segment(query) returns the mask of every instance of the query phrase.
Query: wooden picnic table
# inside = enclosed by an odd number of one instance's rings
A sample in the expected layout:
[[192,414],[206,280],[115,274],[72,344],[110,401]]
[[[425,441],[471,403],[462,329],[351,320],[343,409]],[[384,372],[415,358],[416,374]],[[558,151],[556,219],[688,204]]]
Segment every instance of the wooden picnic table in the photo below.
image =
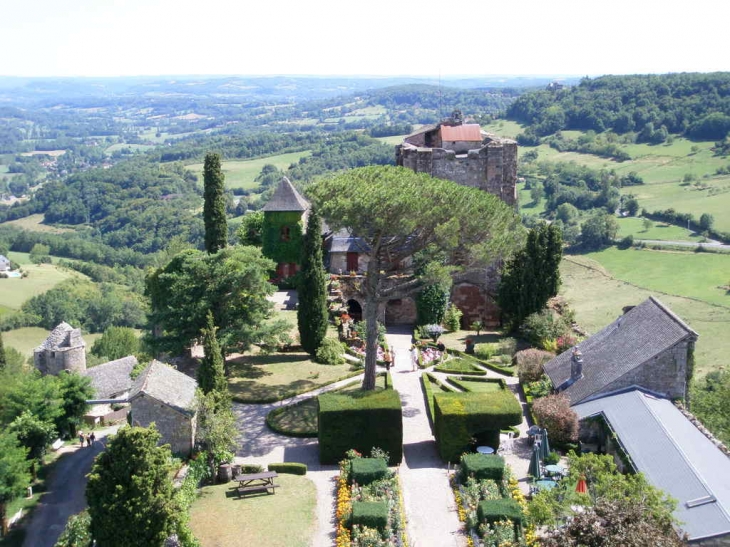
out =
[[274,479],[279,475],[275,472],[262,472],[260,473],[235,475],[234,480],[239,481],[239,486],[237,489],[240,495],[244,495],[248,493],[258,492],[275,493],[275,488],[279,487],[274,483]]

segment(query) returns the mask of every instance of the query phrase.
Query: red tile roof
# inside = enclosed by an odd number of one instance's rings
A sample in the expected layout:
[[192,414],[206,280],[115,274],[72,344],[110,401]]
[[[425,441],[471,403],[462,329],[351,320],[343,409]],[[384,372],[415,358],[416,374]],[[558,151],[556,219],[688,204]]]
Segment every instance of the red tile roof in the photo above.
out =
[[482,139],[480,126],[477,124],[465,124],[463,125],[451,126],[443,125],[440,127],[441,137],[442,141],[477,141],[481,142]]

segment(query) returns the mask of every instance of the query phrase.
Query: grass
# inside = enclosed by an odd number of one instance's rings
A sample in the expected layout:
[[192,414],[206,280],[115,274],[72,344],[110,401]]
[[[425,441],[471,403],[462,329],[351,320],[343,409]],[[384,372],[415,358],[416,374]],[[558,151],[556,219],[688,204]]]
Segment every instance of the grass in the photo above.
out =
[[[38,327],[26,327],[8,331],[2,333],[3,341],[6,346],[12,347],[24,355],[29,356],[33,356],[33,349],[39,346],[48,336],[50,332],[44,328]],[[92,334],[84,334],[83,337],[87,347],[87,354],[91,347],[96,340],[101,337],[102,333],[96,333]]]
[[377,140],[385,144],[392,145],[394,146],[402,143],[406,135],[396,135],[398,136],[377,137]]
[[276,481],[279,486],[275,495],[250,495],[239,499],[235,490],[237,482],[204,487],[190,509],[190,525],[194,534],[200,541],[201,545],[221,547],[244,545],[265,545],[269,547],[305,547],[310,545],[315,527],[316,490],[314,484],[306,477],[280,474]]
[[486,343],[491,343],[498,342],[503,337],[500,331],[482,331],[478,337],[474,331],[468,330],[458,330],[460,331],[446,332],[438,339],[448,348],[464,351],[465,347],[465,342],[467,338],[472,339],[475,345]]
[[[281,434],[297,437],[317,437],[318,431],[318,397],[313,397],[296,404],[272,410],[267,418],[267,424],[275,431]],[[358,390],[362,382],[356,381],[338,390],[345,392]],[[379,375],[376,380],[376,389],[385,389],[385,375]]]
[[618,238],[622,238],[631,234],[635,239],[675,241],[699,242],[703,236],[693,232],[690,233],[686,228],[660,222],[651,221],[651,226],[648,230],[644,230],[643,219],[638,217],[616,218],[619,228]]
[[488,132],[493,133],[501,137],[514,138],[520,133],[522,133],[524,129],[522,125],[513,121],[499,119],[485,126],[482,126],[482,129]]
[[[231,161],[227,161],[221,162],[227,188],[235,188],[254,189],[259,185],[254,180],[260,173],[264,165],[271,164],[282,170],[286,169],[293,163],[297,163],[300,158],[310,156],[312,151],[302,151],[276,155],[263,158],[259,158],[251,160]],[[202,182],[202,176],[203,164],[195,164],[186,166],[186,168],[196,173]]]
[[335,365],[324,365],[313,362],[309,354],[302,352],[288,352],[265,355],[260,354],[242,357],[229,361],[231,376],[229,380],[229,390],[234,400],[245,403],[261,403],[279,401],[363,372],[352,368],[351,364]]
[[16,278],[0,279],[0,305],[15,310],[19,310],[23,303],[34,296],[44,293],[65,280],[71,278],[86,279],[83,275],[74,271],[61,269],[52,264],[31,264],[27,253],[11,252],[7,254],[9,259],[20,264],[24,270],[28,272],[28,278]]
[[[696,363],[695,374],[699,377],[727,365],[727,356],[730,352],[730,339],[727,335],[730,324],[730,308],[682,296],[676,290],[666,291],[672,294],[661,294],[647,287],[648,280],[637,278],[643,272],[652,277],[651,268],[645,266],[656,262],[644,262],[649,255],[647,251],[637,253],[622,259],[628,262],[628,257],[639,259],[634,265],[632,278],[640,282],[635,285],[604,267],[598,258],[612,265],[615,260],[610,255],[604,258],[595,253],[584,256],[566,256],[561,264],[562,285],[561,291],[575,311],[577,322],[591,333],[595,333],[616,319],[621,313],[624,306],[638,304],[653,295],[658,297],[695,330],[700,334],[696,349]],[[660,281],[661,286],[672,285],[670,277]],[[685,283],[681,275],[675,275],[676,283]],[[673,260],[669,253],[662,253],[664,260]],[[704,255],[687,255],[696,258]],[[620,269],[624,272],[628,269],[624,266]],[[710,290],[705,286],[704,291]],[[703,273],[698,275],[711,275]]]
[[484,370],[465,360],[460,358],[454,358],[437,365],[434,370],[445,373],[462,374],[478,374],[483,375],[485,374]]
[[30,231],[37,232],[52,233],[56,234],[75,231],[70,228],[64,228],[43,224],[44,216],[43,214],[35,214],[22,218],[5,222],[4,224],[21,228]]
[[499,383],[495,382],[485,382],[473,381],[462,379],[458,379],[450,378],[450,382],[466,391],[473,392],[490,393],[499,391],[503,389]]

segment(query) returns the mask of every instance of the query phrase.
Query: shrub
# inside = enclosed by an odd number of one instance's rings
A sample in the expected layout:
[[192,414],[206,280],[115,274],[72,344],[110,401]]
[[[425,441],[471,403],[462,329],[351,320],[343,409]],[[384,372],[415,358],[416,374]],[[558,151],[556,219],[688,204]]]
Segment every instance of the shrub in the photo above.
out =
[[515,499],[504,499],[486,500],[479,503],[477,511],[479,522],[491,524],[498,521],[509,520],[516,524],[521,524],[524,518],[522,510]]
[[483,370],[465,359],[455,358],[437,365],[434,370],[438,372],[463,374],[486,375],[486,371]]
[[545,466],[546,465],[554,465],[559,463],[560,459],[560,455],[558,452],[554,451],[550,451],[550,452],[544,459]]
[[351,481],[361,485],[366,485],[386,477],[388,470],[387,463],[384,458],[359,458],[351,460]]
[[485,433],[485,443],[496,449],[499,445],[499,433],[502,428],[522,423],[522,411],[519,403],[510,391],[501,390],[493,393],[438,393],[434,395],[434,429],[439,454],[444,461],[457,462],[462,454],[468,450],[472,438],[475,433]]
[[380,447],[390,454],[389,464],[396,465],[402,461],[402,441],[403,437],[401,400],[397,392],[390,389],[379,391],[357,391],[345,393],[324,393],[318,397],[319,407],[319,430],[318,434],[320,457],[320,462],[324,464],[335,464],[342,459],[349,449],[354,449],[362,453],[370,453],[373,447]]
[[292,462],[285,462],[281,463],[272,463],[268,465],[268,471],[273,471],[279,473],[297,475],[306,475],[307,471],[307,465],[302,463]]
[[461,481],[465,482],[468,477],[473,477],[477,479],[489,479],[499,481],[503,480],[505,463],[502,457],[495,455],[489,455],[476,453],[462,455],[460,462]]
[[460,329],[461,318],[463,314],[453,303],[448,307],[444,316],[444,324],[448,330],[454,332]]
[[344,363],[344,359],[342,355],[344,349],[341,342],[333,338],[325,338],[320,346],[316,351],[316,361],[319,363],[329,365],[336,365]]
[[495,344],[487,343],[483,343],[475,347],[475,354],[479,359],[488,360],[494,356],[497,351],[497,347]]
[[514,364],[516,365],[520,382],[525,383],[533,382],[539,380],[543,374],[543,365],[554,357],[554,354],[534,348],[531,348],[514,353]]
[[568,320],[548,309],[543,309],[542,311],[532,314],[526,318],[521,328],[523,334],[532,345],[538,347],[545,348],[547,340],[553,343],[560,337],[570,333],[571,325]]
[[618,248],[623,250],[628,249],[632,247],[634,243],[634,238],[632,234],[630,234],[621,239],[617,245]]
[[388,505],[386,501],[370,502],[355,501],[352,505],[352,525],[360,525],[364,527],[382,530],[386,529],[388,518]]
[[501,355],[508,355],[511,357],[513,356],[516,350],[517,343],[515,339],[510,337],[501,339],[498,346],[498,353]]
[[263,472],[263,467],[260,465],[253,464],[250,464],[246,465],[241,465],[240,469],[242,474],[252,474],[259,473]]
[[427,335],[428,337],[432,338],[435,343],[444,332],[445,330],[441,325],[433,324],[423,326],[423,330]]
[[567,443],[575,443],[578,439],[578,421],[577,414],[570,407],[570,403],[568,397],[564,394],[547,395],[539,399],[535,400],[532,406],[532,411],[539,425],[547,429],[551,443],[558,445],[563,445]]

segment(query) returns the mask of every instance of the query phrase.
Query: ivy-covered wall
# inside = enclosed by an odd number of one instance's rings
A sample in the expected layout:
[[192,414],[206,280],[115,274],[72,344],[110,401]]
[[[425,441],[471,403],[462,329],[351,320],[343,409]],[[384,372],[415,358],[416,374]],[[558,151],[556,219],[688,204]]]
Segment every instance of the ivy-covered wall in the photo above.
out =
[[[280,212],[274,211],[264,213],[262,240],[262,251],[264,255],[278,263],[293,263],[300,264],[303,245],[303,231],[302,212]],[[282,240],[282,227],[289,227],[289,241]]]

